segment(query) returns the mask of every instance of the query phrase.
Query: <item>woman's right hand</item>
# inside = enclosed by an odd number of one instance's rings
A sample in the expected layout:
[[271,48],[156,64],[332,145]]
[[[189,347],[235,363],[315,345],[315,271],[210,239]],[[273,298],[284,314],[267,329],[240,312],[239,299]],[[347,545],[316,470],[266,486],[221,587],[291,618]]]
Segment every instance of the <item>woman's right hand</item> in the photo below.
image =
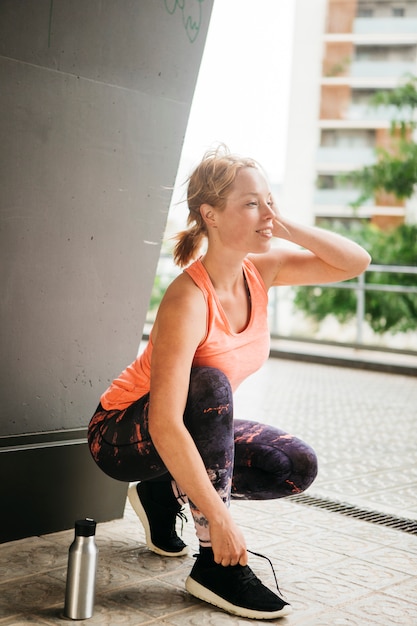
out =
[[209,523],[210,536],[215,562],[224,566],[236,565],[239,564],[243,566],[248,564],[248,558],[245,539],[242,532],[232,518],[227,508],[226,510],[227,514],[219,520],[211,521]]

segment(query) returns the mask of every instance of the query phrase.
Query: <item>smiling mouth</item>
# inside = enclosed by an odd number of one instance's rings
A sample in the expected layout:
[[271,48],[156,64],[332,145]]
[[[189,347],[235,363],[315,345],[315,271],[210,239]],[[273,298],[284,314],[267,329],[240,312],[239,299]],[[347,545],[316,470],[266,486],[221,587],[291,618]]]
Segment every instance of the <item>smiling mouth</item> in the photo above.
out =
[[261,229],[256,231],[258,234],[270,236],[272,235],[272,230],[269,228],[264,228],[266,229]]

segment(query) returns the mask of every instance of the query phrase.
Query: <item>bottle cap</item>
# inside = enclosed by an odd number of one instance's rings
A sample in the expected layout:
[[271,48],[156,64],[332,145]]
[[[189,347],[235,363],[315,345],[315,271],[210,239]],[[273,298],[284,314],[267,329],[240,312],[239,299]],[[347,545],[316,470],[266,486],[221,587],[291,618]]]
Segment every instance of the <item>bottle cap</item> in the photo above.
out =
[[87,518],[82,520],[77,520],[75,523],[75,535],[78,536],[89,537],[95,535],[96,526],[96,522],[91,518]]

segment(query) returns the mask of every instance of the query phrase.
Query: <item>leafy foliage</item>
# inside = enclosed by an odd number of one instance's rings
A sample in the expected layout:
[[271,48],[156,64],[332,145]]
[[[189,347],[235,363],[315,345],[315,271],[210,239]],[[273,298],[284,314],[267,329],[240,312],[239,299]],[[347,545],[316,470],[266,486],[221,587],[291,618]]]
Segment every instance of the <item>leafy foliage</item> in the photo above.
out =
[[377,92],[371,99],[371,105],[378,107],[382,105],[394,107],[394,114],[391,123],[391,134],[392,144],[389,150],[380,147],[376,150],[377,162],[371,165],[342,176],[343,180],[351,182],[361,190],[361,195],[351,206],[358,207],[367,200],[373,197],[376,192],[385,191],[393,194],[400,199],[410,198],[413,194],[417,180],[417,147],[412,138],[412,133],[416,126],[414,118],[414,113],[417,107],[417,77],[409,75],[407,81],[393,90]]
[[379,91],[372,96],[370,104],[376,106],[394,106],[397,110],[396,115],[392,122],[393,129],[399,126],[403,127],[408,126],[415,127],[415,122],[413,118],[414,111],[417,107],[417,78],[409,73],[407,81],[396,88],[392,90],[384,91]]
[[417,145],[403,140],[399,140],[396,155],[382,148],[377,150],[378,160],[374,165],[366,166],[362,169],[350,173],[344,177],[352,182],[363,191],[360,196],[352,205],[356,208],[373,196],[378,191],[385,191],[394,194],[397,198],[402,199],[408,198],[412,196],[417,180]]
[[[391,123],[391,142],[388,148],[377,148],[377,163],[341,176],[342,181],[352,183],[361,190],[361,195],[352,205],[356,208],[380,191],[390,193],[399,199],[409,198],[413,195],[417,181],[417,146],[413,140],[413,132],[417,126],[414,115],[417,108],[417,77],[410,75],[406,81],[393,90],[377,92],[370,101],[373,106],[391,106],[394,111]],[[382,231],[371,225],[366,224],[348,229],[340,229],[340,233],[351,237],[368,250],[372,256],[374,265],[417,266],[417,225],[403,225],[393,230]],[[376,333],[401,332],[417,329],[417,294],[367,290],[365,294],[365,318]],[[342,323],[355,316],[357,299],[354,291],[347,289],[312,287],[301,287],[296,289],[295,306],[317,321],[323,320],[330,312]],[[386,285],[417,286],[417,275],[398,272],[387,273],[373,271],[367,273],[367,283],[375,286]]]
[[[356,241],[366,248],[372,256],[373,264],[399,266],[404,265],[417,266],[417,225],[403,225],[391,231],[382,231],[371,225],[365,224],[351,229],[339,228],[338,231]],[[392,333],[417,329],[417,293],[399,293],[375,291],[365,291],[365,318],[375,332],[381,334],[388,331]],[[342,324],[356,315],[356,296],[354,290],[331,287],[321,287],[310,286],[296,288],[294,305],[316,321],[321,321],[329,314],[333,314]],[[367,284],[378,285],[399,285],[417,287],[417,275],[398,272],[386,273],[374,271],[367,274]]]

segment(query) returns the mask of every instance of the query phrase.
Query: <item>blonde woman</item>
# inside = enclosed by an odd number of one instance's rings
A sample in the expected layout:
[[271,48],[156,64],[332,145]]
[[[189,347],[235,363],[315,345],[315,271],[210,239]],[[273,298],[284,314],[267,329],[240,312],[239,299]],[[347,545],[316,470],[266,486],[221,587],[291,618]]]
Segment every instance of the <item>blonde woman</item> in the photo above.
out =
[[[363,272],[371,261],[368,253],[354,242],[327,231],[295,223],[277,212],[264,171],[254,160],[232,155],[224,146],[206,154],[188,180],[188,228],[178,235],[173,259],[184,270],[166,290],[145,350],[105,391],[88,430],[92,456],[105,473],[121,481],[138,482],[129,488],[129,498],[145,529],[147,545],[160,555],[181,557],[188,549],[175,531],[175,521],[185,502],[189,503],[201,549],[186,583],[187,590],[197,597],[243,618],[272,619],[287,615],[292,607],[279,596],[263,585],[248,566],[248,553],[243,533],[234,520],[229,507],[231,497],[253,499],[279,498],[306,490],[317,475],[317,463],[314,451],[304,442],[279,429],[252,421],[233,419],[233,393],[244,379],[260,368],[269,355],[269,334],[267,320],[267,293],[272,286],[325,283],[346,280]],[[279,238],[298,244],[299,248],[273,249],[271,239]],[[203,242],[207,250],[200,256]]]

